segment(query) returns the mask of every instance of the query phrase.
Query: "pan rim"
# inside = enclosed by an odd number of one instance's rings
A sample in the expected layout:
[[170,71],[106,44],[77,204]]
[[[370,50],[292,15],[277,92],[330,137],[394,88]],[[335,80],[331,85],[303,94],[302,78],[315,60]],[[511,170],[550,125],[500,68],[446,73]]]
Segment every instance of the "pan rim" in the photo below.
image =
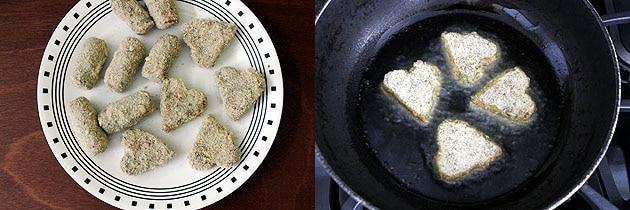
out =
[[606,153],[608,149],[613,136],[616,129],[620,107],[621,95],[621,82],[619,70],[619,62],[617,56],[616,50],[609,32],[603,22],[603,20],[592,4],[587,0],[583,0],[583,2],[588,8],[591,13],[595,18],[601,32],[605,35],[609,50],[611,50],[614,67],[614,71],[616,78],[616,91],[615,108],[613,114],[610,128],[608,133],[607,138],[602,148],[600,149],[599,154],[595,161],[594,161],[580,180],[571,190],[565,193],[565,195],[558,199],[548,208],[553,210],[563,203],[576,193],[586,182],[598,167]]
[[320,162],[323,167],[338,186],[342,189],[356,201],[361,205],[370,209],[378,209],[371,203],[365,199],[364,199],[360,196],[346,184],[345,183],[336,173],[328,163],[321,153],[318,145],[316,141],[315,143],[315,155],[316,157]]
[[316,16],[315,19],[315,25],[317,25],[317,24],[319,20],[319,19],[332,0],[326,0],[323,6]]
[[[588,169],[581,177],[579,182],[562,196],[558,197],[554,201],[550,198],[551,204],[548,208],[555,208],[566,201],[582,187],[597,168],[606,153],[615,130],[618,118],[621,98],[621,81],[619,77],[619,62],[616,54],[616,50],[614,46],[610,35],[603,23],[603,21],[593,6],[587,0],[583,0],[583,2],[594,17],[597,24],[600,30],[603,34],[608,45],[608,48],[612,54],[611,58],[613,63],[614,70],[614,74],[616,78],[615,91],[616,91],[614,105],[615,108],[611,116],[606,117],[607,119],[611,119],[608,133],[607,133],[605,142],[601,146],[599,153],[591,164]],[[320,150],[318,143],[316,140],[315,156],[319,159],[326,170],[340,187],[356,200],[363,204],[367,204],[368,208],[373,209],[377,208],[373,204],[361,197],[344,182],[332,169],[331,165],[326,160]],[[320,17],[328,7],[331,2],[332,1],[328,0],[316,18],[315,25],[319,23]]]

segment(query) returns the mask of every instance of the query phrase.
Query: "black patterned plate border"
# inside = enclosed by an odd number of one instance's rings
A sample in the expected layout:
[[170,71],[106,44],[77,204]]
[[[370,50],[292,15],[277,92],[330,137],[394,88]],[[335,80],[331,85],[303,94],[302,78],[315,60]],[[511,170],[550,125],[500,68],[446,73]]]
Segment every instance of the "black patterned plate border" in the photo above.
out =
[[214,167],[207,175],[197,180],[165,186],[143,186],[127,181],[125,176],[118,176],[106,170],[80,149],[69,127],[65,110],[66,81],[69,73],[70,58],[75,51],[81,39],[104,17],[114,15],[111,11],[108,1],[98,0],[85,0],[79,2],[66,14],[53,33],[44,53],[40,67],[37,92],[40,121],[48,143],[53,153],[66,172],[83,188],[96,197],[114,206],[121,208],[162,209],[201,208],[218,201],[231,193],[243,184],[257,169],[270,149],[278,129],[283,106],[283,91],[282,76],[279,61],[272,42],[263,26],[254,14],[242,2],[229,0],[222,1],[182,0],[177,1],[178,7],[193,7],[199,12],[208,14],[216,19],[236,23],[238,28],[236,42],[246,53],[249,64],[265,75],[267,87],[261,98],[254,107],[249,121],[245,120],[249,125],[239,146],[243,154],[241,160],[237,166],[229,168]]

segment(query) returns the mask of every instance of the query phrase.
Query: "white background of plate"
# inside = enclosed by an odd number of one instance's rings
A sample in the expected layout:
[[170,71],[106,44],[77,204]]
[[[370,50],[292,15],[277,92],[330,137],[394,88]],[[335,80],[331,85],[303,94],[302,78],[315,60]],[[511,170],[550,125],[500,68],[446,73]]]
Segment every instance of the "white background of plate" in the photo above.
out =
[[[179,38],[183,50],[172,68],[169,76],[183,79],[188,88],[196,88],[205,93],[208,98],[208,109],[200,116],[169,133],[161,131],[161,118],[159,109],[133,127],[142,129],[152,133],[174,148],[178,155],[165,165],[137,176],[125,175],[119,168],[119,162],[124,153],[120,143],[122,131],[109,136],[109,148],[103,153],[92,157],[93,162],[113,176],[129,183],[145,187],[156,187],[165,188],[179,186],[199,180],[218,168],[216,165],[208,171],[196,171],[189,166],[186,156],[192,146],[204,116],[211,113],[220,123],[234,134],[236,144],[240,145],[252,120],[252,108],[238,121],[231,121],[225,112],[216,84],[214,75],[221,66],[232,66],[242,71],[251,66],[246,53],[239,40],[234,38],[212,69],[204,69],[192,61],[189,48],[181,38],[181,26],[194,18],[207,18],[216,20],[217,18],[203,10],[186,3],[177,2],[181,23],[165,30],[154,28],[144,35],[135,35],[113,12],[108,14],[91,27],[82,39],[92,36],[102,39],[106,42],[109,49],[108,59],[94,88],[90,90],[76,88],[69,79],[77,57],[73,55],[69,62],[64,85],[64,99],[66,103],[80,96],[85,96],[101,111],[107,104],[144,89],[149,92],[159,108],[160,85],[141,76],[141,65],[130,88],[122,93],[117,93],[107,88],[102,79],[104,73],[121,41],[128,35],[142,40],[146,48],[146,56],[160,36],[167,33],[175,35]],[[262,37],[264,41],[260,44],[256,42],[260,55],[267,53],[271,55],[270,59],[263,59],[266,70],[274,69],[275,74],[267,76],[268,103],[272,102],[276,103],[276,108],[268,110],[264,120],[273,119],[275,123],[271,125],[265,123],[261,132],[268,137],[265,145],[260,145],[257,140],[254,150],[261,152],[258,157],[240,157],[249,166],[251,170],[235,170],[230,176],[239,177],[238,181],[222,187],[222,193],[210,192],[199,192],[209,198],[203,201],[198,198],[189,199],[190,205],[184,207],[197,208],[214,203],[238,188],[260,164],[270,148],[278,128],[282,107],[282,78],[279,64],[273,45],[266,32],[253,13],[240,2],[233,0],[230,5],[221,4],[245,25],[253,23],[256,27],[249,31],[253,38]],[[47,55],[59,53],[59,47],[51,43],[55,40],[64,40],[68,33],[61,30],[64,25],[73,26],[80,20],[72,17],[73,13],[86,14],[89,10],[85,5],[85,1],[81,1],[67,14],[51,37],[40,66],[40,80],[38,86],[38,100],[43,129],[53,152],[67,172],[86,190],[102,200],[115,206],[123,208],[131,207],[125,196],[118,201],[113,200],[115,193],[111,191],[101,194],[97,192],[102,186],[88,185],[82,182],[88,175],[70,171],[73,164],[65,164],[59,156],[60,150],[51,141],[55,131],[46,128],[46,122],[53,120],[52,116],[47,116],[42,109],[43,104],[52,104],[50,97],[44,97],[40,90],[46,86],[50,87],[50,82],[42,81],[43,70],[54,68],[54,62],[47,62]],[[137,202],[137,207],[146,208],[148,203],[154,203],[156,209],[165,208],[159,203],[171,203],[173,208],[181,206],[181,202],[165,201],[143,201],[139,199],[127,198]],[[270,86],[276,86],[276,91],[269,92]],[[236,14],[242,10],[244,15],[240,17]],[[93,6],[100,2],[90,1]],[[228,178],[223,182],[229,182]]]

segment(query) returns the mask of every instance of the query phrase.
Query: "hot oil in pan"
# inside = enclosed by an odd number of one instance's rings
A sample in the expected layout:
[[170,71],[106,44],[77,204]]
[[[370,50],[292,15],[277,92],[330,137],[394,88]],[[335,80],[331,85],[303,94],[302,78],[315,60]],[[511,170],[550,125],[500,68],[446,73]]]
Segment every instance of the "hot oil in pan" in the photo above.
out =
[[[526,37],[511,27],[489,18],[472,15],[455,15],[451,14],[430,18],[411,25],[392,35],[375,56],[363,77],[361,86],[359,108],[365,136],[376,157],[386,169],[406,187],[422,195],[443,201],[469,203],[490,199],[516,188],[534,174],[546,159],[553,147],[558,132],[560,109],[560,92],[554,72],[543,53]],[[437,151],[436,134],[437,126],[444,120],[451,118],[464,120],[493,139],[504,151],[503,157],[483,170],[476,171],[465,178],[453,183],[447,183],[441,180],[434,167],[434,157]],[[476,110],[469,106],[471,96],[477,92],[499,73],[515,66],[521,67],[530,78],[530,93],[537,106],[536,112],[531,122],[527,124],[515,125],[486,112]],[[419,59],[434,64],[441,70],[442,84],[437,105],[429,124],[423,125],[395,100],[385,93],[381,86],[385,73],[398,69],[410,69],[413,63]],[[492,39],[500,45],[501,57],[497,63],[487,68],[483,78],[472,87],[462,87],[454,79],[440,42],[440,34],[445,31],[468,32],[475,31],[485,38]]]

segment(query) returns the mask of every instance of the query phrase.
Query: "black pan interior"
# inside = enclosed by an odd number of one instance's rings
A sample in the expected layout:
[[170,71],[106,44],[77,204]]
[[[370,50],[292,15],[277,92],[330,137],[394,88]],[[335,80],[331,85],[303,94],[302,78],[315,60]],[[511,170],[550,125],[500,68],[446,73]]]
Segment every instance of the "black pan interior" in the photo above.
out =
[[[561,102],[560,82],[543,52],[538,46],[513,28],[492,18],[495,14],[461,9],[455,9],[438,13],[432,17],[416,21],[412,18],[401,23],[407,25],[392,33],[386,32],[383,47],[377,46],[377,52],[363,74],[360,88],[359,111],[361,127],[374,155],[388,172],[409,189],[424,196],[447,202],[460,203],[472,203],[490,199],[514,189],[537,171],[552,149],[558,134]],[[442,181],[434,168],[434,157],[437,153],[436,132],[438,126],[444,119],[459,119],[465,121],[494,140],[504,150],[504,156],[484,170],[476,171],[464,179],[454,182]],[[397,69],[409,69],[417,59],[437,65],[441,71],[442,81],[437,105],[429,124],[422,124],[380,88],[385,73]],[[538,107],[531,123],[515,123],[500,119],[490,113],[474,109],[469,106],[470,96],[481,90],[489,81],[505,70],[517,66],[521,67],[531,79],[529,92]],[[496,64],[487,67],[483,78],[473,86],[462,86],[455,81],[439,37],[443,31],[466,33],[474,31],[486,38],[497,42],[501,50],[501,57]]]
[[[319,18],[316,27],[316,141],[317,151],[344,189],[370,206],[386,209],[407,209],[492,208],[503,209],[508,208],[527,209],[553,207],[573,193],[592,171],[607,148],[616,119],[619,95],[619,81],[616,60],[607,35],[587,2],[568,0],[550,1],[332,1]],[[376,62],[382,49],[387,51],[388,41],[404,28],[417,22],[444,14],[464,17],[471,20],[463,23],[478,27],[504,41],[510,41],[513,37],[505,35],[514,32],[534,45],[536,50],[526,50],[538,64],[532,64],[526,71],[544,93],[542,98],[549,101],[551,111],[547,111],[536,119],[548,119],[559,121],[555,126],[543,126],[552,131],[558,132],[548,155],[541,152],[545,160],[538,164],[532,172],[522,176],[516,185],[458,202],[449,202],[476,191],[457,190],[453,195],[444,190],[444,195],[428,196],[416,187],[405,184],[400,177],[407,175],[392,174],[374,152],[374,142],[370,143],[370,122],[376,122],[361,116],[368,110],[361,92],[368,91],[373,82],[366,84],[363,80],[371,77],[367,73],[381,62]],[[474,18],[486,23],[488,18],[510,27],[505,32],[486,27]],[[410,60],[423,57],[421,53],[391,64],[401,69],[408,69]],[[480,182],[491,180],[494,176],[485,176]],[[480,190],[493,190],[478,183]],[[421,145],[411,145],[418,150],[424,150]],[[546,59],[538,59],[540,51]],[[421,162],[419,167],[428,167]],[[410,154],[399,154],[404,158]],[[427,159],[420,155],[420,160]],[[497,171],[507,171],[503,168]]]

